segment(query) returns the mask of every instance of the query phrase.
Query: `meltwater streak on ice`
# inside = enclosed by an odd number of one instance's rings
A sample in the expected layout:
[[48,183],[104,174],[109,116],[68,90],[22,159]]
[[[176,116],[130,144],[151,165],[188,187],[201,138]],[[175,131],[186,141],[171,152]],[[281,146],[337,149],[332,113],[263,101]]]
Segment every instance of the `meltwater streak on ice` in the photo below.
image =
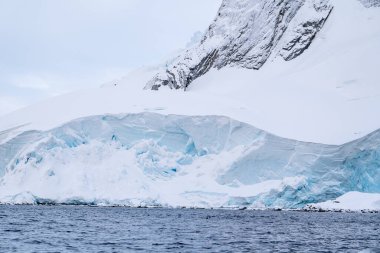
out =
[[266,208],[274,207],[289,208],[303,207],[307,204],[330,200],[352,191],[380,193],[380,130],[358,140],[341,146],[333,146],[301,142],[278,137],[244,123],[220,116],[167,116],[150,113],[138,114],[95,116],[75,120],[57,128],[45,132],[33,131],[25,132],[0,146],[0,203],[56,203],[143,206],[231,207]]

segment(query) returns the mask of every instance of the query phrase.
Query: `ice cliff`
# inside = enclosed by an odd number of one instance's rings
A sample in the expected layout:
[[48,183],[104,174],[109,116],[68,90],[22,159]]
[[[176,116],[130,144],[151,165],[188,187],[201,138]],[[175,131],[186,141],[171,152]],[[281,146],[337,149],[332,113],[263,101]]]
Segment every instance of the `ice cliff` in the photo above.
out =
[[310,203],[322,202],[336,198],[348,192],[355,191],[370,193],[380,193],[380,130],[358,140],[341,146],[334,146],[301,142],[278,137],[244,123],[220,116],[166,116],[150,113],[140,114],[93,116],[72,121],[49,131],[27,131],[0,145],[0,203],[51,203],[144,206],[231,207],[264,208],[272,207],[291,208],[303,207]]

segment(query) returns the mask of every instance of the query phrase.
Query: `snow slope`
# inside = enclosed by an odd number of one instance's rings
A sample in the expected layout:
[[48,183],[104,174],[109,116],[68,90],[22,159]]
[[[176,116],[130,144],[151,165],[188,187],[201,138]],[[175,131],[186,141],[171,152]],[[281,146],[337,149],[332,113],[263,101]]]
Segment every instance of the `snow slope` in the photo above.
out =
[[330,211],[367,211],[380,210],[380,194],[372,194],[357,192],[350,192],[340,197],[335,200],[330,200],[322,203],[309,205],[308,208],[311,209],[320,209]]
[[19,129],[16,133],[31,129],[47,130],[73,119],[90,115],[98,115],[106,113],[135,113],[147,111],[181,115],[224,115],[252,125],[283,137],[305,141],[330,144],[342,144],[364,136],[380,127],[380,89],[378,70],[380,63],[380,8],[365,8],[358,0],[334,0],[334,9],[324,27],[319,33],[308,50],[292,61],[285,61],[279,58],[270,58],[268,63],[258,71],[236,68],[224,68],[219,71],[215,69],[194,81],[186,93],[166,90],[156,92],[142,91],[143,87],[155,73],[155,69],[141,69],[118,81],[116,87],[108,86],[101,89],[88,90],[51,99],[1,118],[0,123],[0,132],[21,125],[30,124]]
[[[109,204],[191,206],[301,207],[306,204],[331,200],[351,191],[379,193],[379,132],[373,132],[380,128],[380,84],[378,73],[380,62],[380,8],[367,8],[357,0],[330,0],[335,7],[309,47],[300,55],[289,62],[273,53],[258,71],[240,68],[213,69],[193,82],[186,92],[169,90],[150,91],[141,89],[156,73],[157,69],[139,69],[111,85],[52,98],[0,118],[0,201],[13,203],[54,201],[67,203],[79,201]],[[223,130],[232,123],[242,126],[243,137],[230,136]],[[200,147],[190,148],[191,140],[200,139]],[[181,139],[175,134],[186,121],[186,131],[181,127]],[[308,142],[334,144],[339,146],[306,143]],[[121,113],[127,116],[108,116]],[[161,116],[170,114],[187,116]],[[285,31],[283,38],[290,36]],[[169,137],[162,142],[163,135]],[[105,115],[86,118],[95,115]]]
[[144,113],[112,116],[95,116],[76,120],[46,132],[32,131],[26,132],[0,146],[0,168],[6,168],[0,171],[0,202],[11,203],[83,203],[139,206],[144,205],[200,207],[299,208],[311,203],[321,202],[336,198],[349,191],[380,192],[380,130],[358,141],[341,146],[335,146],[307,143],[277,137],[243,123],[219,116],[163,116],[159,114]]

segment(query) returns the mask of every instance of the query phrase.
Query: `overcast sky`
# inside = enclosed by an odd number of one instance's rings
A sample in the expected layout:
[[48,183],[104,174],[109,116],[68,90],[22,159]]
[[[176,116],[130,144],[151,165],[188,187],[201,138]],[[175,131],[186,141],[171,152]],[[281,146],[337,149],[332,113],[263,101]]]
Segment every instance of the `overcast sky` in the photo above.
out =
[[79,89],[99,86],[103,83],[125,75],[129,70],[134,68],[158,63],[164,60],[175,51],[186,46],[195,32],[204,31],[215,16],[221,0],[53,0],[0,0],[0,115],[48,97]]

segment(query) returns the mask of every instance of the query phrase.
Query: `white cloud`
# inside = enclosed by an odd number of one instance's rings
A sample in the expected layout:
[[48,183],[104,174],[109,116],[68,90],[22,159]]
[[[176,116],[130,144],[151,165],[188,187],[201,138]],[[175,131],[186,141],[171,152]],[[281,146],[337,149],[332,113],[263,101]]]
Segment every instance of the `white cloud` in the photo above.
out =
[[[221,0],[83,0],[58,0],[54,1],[46,0],[20,0],[0,1],[0,49],[1,53],[0,62],[0,98],[6,102],[1,102],[2,111],[11,110],[18,107],[16,101],[20,101],[26,105],[59,94],[85,88],[96,87],[111,80],[118,79],[126,74],[132,69],[164,62],[169,59],[172,53],[185,46],[195,31],[204,31],[215,16]],[[14,96],[13,101],[3,98],[6,96]]]
[[23,75],[15,77],[14,76],[11,80],[12,85],[19,88],[26,88],[38,90],[48,90],[50,87],[49,83],[43,78],[42,77],[28,74],[29,75]]

